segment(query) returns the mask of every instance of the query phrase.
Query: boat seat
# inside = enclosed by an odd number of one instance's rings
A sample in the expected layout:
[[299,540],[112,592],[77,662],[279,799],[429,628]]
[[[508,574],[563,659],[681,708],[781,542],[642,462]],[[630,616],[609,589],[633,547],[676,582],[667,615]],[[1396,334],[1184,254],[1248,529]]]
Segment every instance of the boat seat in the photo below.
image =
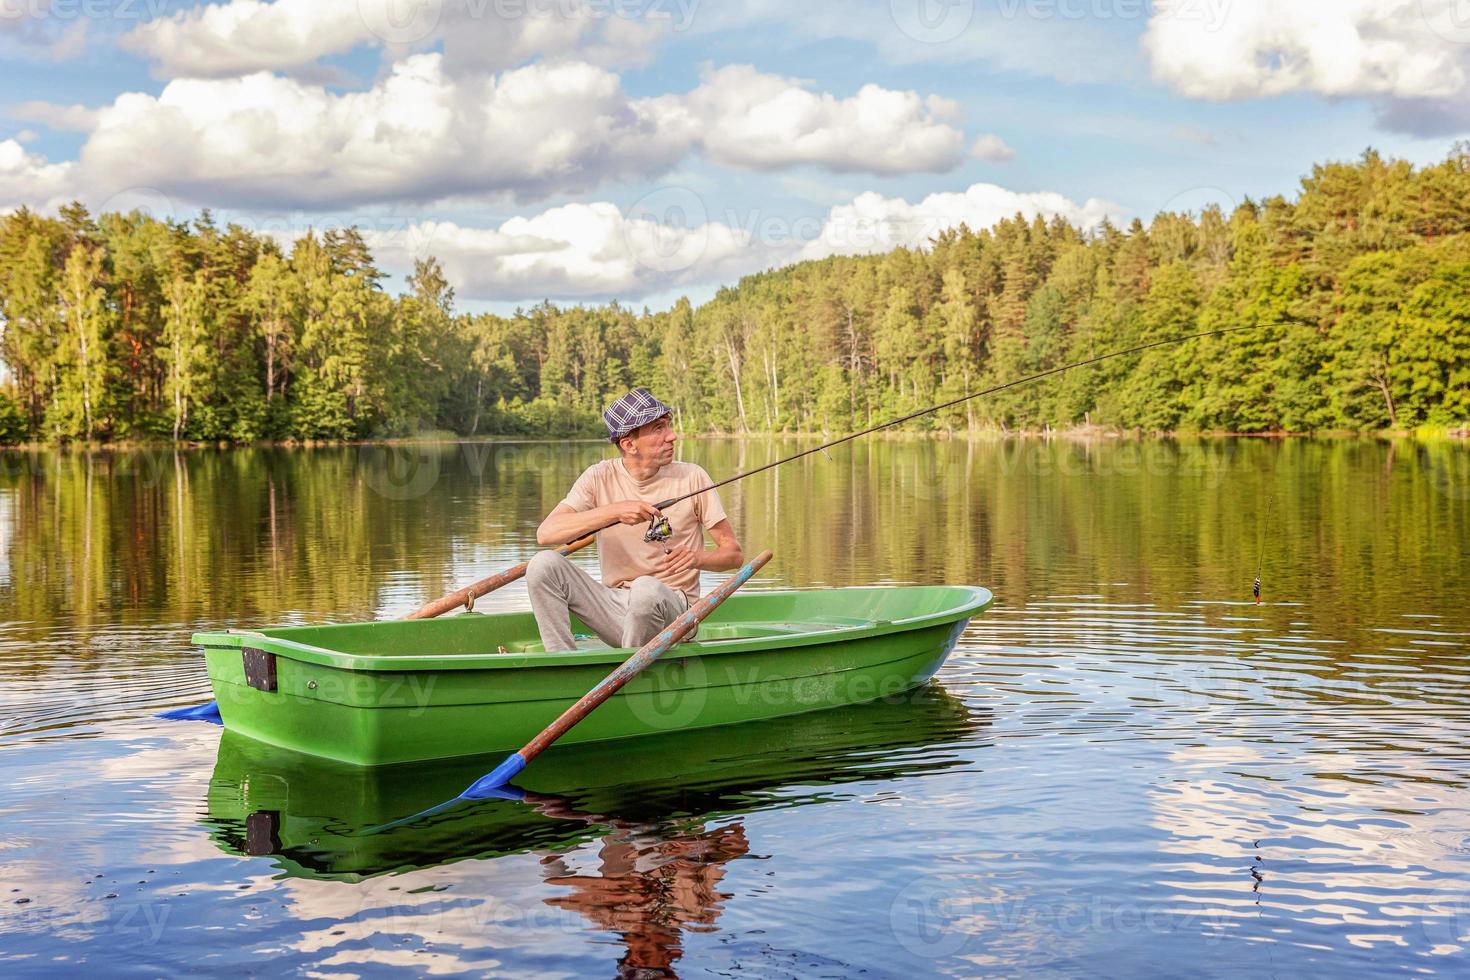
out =
[[706,623],[701,626],[699,638],[700,642],[706,642],[792,635],[867,625],[869,620],[838,617],[825,617],[821,619],[805,620],[798,622],[771,622],[745,621],[726,623]]
[[[874,620],[854,617],[823,617],[799,622],[767,622],[751,621],[702,623],[699,630],[698,643],[711,643],[802,634],[870,625]],[[512,654],[542,653],[545,649],[539,640],[525,640],[505,644],[505,653]],[[606,644],[596,637],[577,635],[577,650],[607,649]]]

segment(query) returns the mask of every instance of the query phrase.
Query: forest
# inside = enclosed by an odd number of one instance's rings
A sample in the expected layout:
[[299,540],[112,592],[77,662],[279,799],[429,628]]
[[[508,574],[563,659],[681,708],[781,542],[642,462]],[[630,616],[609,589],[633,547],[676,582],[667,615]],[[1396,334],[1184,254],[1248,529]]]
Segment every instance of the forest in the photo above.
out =
[[191,222],[161,221],[140,213],[92,215],[78,203],[51,217],[23,208],[0,217],[0,443],[94,441],[246,442],[368,439],[450,432],[460,435],[597,435],[601,406],[634,384],[650,387],[675,406],[684,432],[846,432],[979,389],[1110,351],[1195,332],[1260,324],[1258,329],[1162,347],[971,402],[909,424],[915,430],[1033,430],[1092,426],[1148,432],[1292,432],[1462,429],[1470,423],[1470,144],[1458,144],[1443,161],[1423,168],[1367,150],[1357,161],[1321,163],[1287,196],[1084,231],[1060,219],[1013,217],[990,228],[945,230],[922,248],[811,261],[746,277],[697,307],[683,299],[666,311],[543,303],[508,316],[456,312],[453,288],[433,258],[418,261],[401,295],[390,295],[361,235],[353,228],[306,234],[285,250],[272,238],[201,215]]

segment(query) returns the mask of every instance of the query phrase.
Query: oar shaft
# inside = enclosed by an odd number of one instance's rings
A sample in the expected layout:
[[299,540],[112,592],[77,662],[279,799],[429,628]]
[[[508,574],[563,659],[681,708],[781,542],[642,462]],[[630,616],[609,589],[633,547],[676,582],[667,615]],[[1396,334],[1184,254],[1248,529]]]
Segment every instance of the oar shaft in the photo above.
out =
[[[468,604],[474,600],[522,578],[526,572],[530,562],[525,562],[424,605],[406,618],[412,620],[434,618]],[[579,539],[559,549],[560,554],[569,555],[592,543],[595,539],[595,533]]]
[[741,586],[772,557],[772,551],[766,550],[744,566],[733,576],[712,592],[704,597],[651,640],[637,653],[590,691],[522,749],[519,754],[529,762],[669,650]]
[[602,681],[517,752],[508,757],[500,766],[465,791],[463,798],[477,798],[508,782],[543,751],[644,670],[655,662],[747,581],[771,559],[772,551],[765,550],[709,594],[702,598]]

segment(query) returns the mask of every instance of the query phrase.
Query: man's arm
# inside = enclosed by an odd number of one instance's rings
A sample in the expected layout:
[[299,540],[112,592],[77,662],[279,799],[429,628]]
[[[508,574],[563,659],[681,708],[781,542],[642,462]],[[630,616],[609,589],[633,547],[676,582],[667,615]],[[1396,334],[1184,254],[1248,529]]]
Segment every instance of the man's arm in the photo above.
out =
[[743,550],[737,538],[730,520],[725,519],[708,529],[716,547],[704,551],[698,564],[702,570],[723,571],[739,568],[744,562]]
[[542,547],[560,547],[614,523],[636,525],[651,522],[659,513],[650,503],[629,500],[578,512],[565,503],[559,504],[537,529],[537,544]]
[[713,571],[725,571],[740,567],[744,562],[743,551],[729,520],[725,519],[707,529],[716,547],[696,550],[680,546],[672,549],[661,559],[654,575],[665,582],[692,567]]

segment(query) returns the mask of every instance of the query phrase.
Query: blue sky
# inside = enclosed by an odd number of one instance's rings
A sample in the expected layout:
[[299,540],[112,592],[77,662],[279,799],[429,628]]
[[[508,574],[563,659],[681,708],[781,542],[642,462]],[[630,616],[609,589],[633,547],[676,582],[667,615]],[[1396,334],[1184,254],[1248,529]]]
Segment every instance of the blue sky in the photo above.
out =
[[165,0],[0,0],[0,210],[80,199],[97,209],[141,208],[186,217],[204,207],[288,243],[306,228],[358,223],[386,267],[398,274],[429,253],[442,261],[466,309],[508,309],[543,299],[665,305],[681,294],[700,300],[743,273],[800,259],[913,244],[958,221],[985,225],[1010,212],[1062,214],[1082,226],[1293,191],[1313,162],[1356,157],[1368,146],[1421,163],[1437,161],[1470,129],[1470,4],[1463,0],[1002,0],[747,0],[236,0],[204,6]]

